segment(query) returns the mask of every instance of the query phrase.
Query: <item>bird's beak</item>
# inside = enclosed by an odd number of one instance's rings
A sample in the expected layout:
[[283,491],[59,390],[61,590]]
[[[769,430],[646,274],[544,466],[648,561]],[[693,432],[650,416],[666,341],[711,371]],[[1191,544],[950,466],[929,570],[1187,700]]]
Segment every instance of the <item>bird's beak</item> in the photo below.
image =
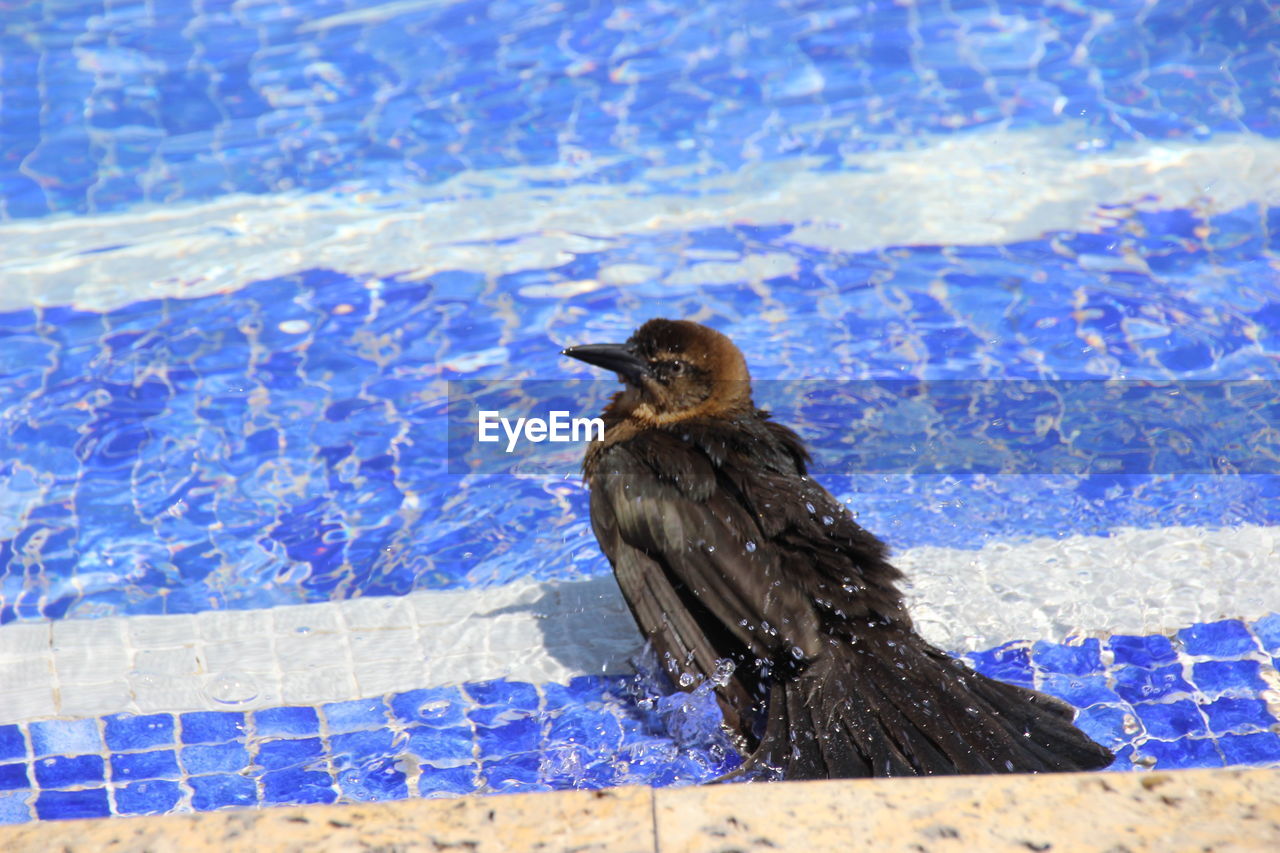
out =
[[563,349],[562,354],[596,366],[610,370],[618,374],[624,381],[637,386],[648,376],[648,368],[644,360],[639,357],[628,344],[588,344]]

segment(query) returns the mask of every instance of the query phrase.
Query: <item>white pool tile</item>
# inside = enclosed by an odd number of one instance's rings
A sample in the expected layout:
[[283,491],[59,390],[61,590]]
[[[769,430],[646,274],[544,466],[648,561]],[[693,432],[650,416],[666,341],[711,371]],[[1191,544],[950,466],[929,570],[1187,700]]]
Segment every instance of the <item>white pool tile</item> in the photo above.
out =
[[75,646],[81,647],[124,648],[126,643],[125,620],[118,618],[107,618],[103,619],[68,619],[53,621],[52,626],[52,643],[55,648]]
[[323,633],[304,635],[276,635],[275,640],[276,658],[281,669],[287,672],[294,672],[321,667],[350,667],[350,659],[345,636]]
[[487,641],[491,624],[489,620],[473,617],[457,625],[441,629],[421,631],[421,647],[423,656],[429,661],[452,654],[484,652],[487,648]]
[[[564,681],[582,674],[625,674],[644,643],[612,578],[605,575],[584,581],[445,591],[420,591],[401,598],[371,598],[251,611],[210,612],[196,615],[48,621],[0,625],[0,681],[13,687],[0,693],[0,722],[61,714],[60,689],[70,706],[95,714],[119,711],[122,700],[145,712],[264,707],[289,702],[337,702],[402,690],[506,677],[532,682]],[[990,647],[1016,637],[1062,638],[1067,630],[1144,634],[1225,615],[1252,619],[1280,609],[1280,593],[1273,580],[1280,528],[1244,528],[1228,531],[1170,528],[1160,531],[1120,530],[1110,536],[993,544],[979,550],[916,548],[894,557],[914,576],[914,613],[922,632],[945,648]],[[1207,597],[1185,573],[1201,574],[1213,554],[1228,552],[1246,595],[1228,589]],[[1009,599],[1028,564],[1055,575],[1041,582],[1043,600]],[[1109,607],[1106,625],[1087,621],[1103,598]],[[1094,582],[1080,583],[1078,572],[1092,570]],[[967,578],[962,597],[955,587],[958,577]],[[131,698],[120,696],[120,683],[128,684]]]
[[200,693],[209,707],[224,710],[243,710],[249,708],[276,706],[282,704],[282,674],[274,672],[257,672],[246,670],[233,670],[207,676],[200,681]]
[[486,636],[488,650],[497,653],[525,651],[531,649],[542,649],[546,644],[538,621],[533,618],[504,615],[483,622],[476,620],[475,624],[479,625]]
[[35,655],[48,652],[52,644],[52,623],[48,622],[38,623],[14,623],[0,627],[0,661],[13,659],[19,660]]
[[[945,135],[939,143],[922,138],[910,150],[850,153],[848,171],[801,169],[788,159],[756,163],[749,181],[712,174],[690,182],[684,190],[637,195],[634,184],[600,184],[562,204],[548,204],[544,188],[513,189],[500,206],[489,197],[453,198],[449,204],[416,204],[408,210],[393,196],[316,193],[233,194],[208,201],[63,219],[56,228],[19,218],[0,223],[0,242],[23,277],[22,287],[0,288],[0,311],[28,308],[34,293],[46,304],[73,304],[95,311],[107,311],[141,300],[174,295],[186,298],[235,291],[255,281],[296,274],[302,261],[297,223],[306,222],[312,230],[304,251],[309,262],[358,278],[397,275],[406,270],[475,269],[497,275],[558,266],[582,250],[584,233],[599,241],[648,229],[675,216],[686,229],[733,227],[735,222],[795,222],[791,241],[835,252],[861,252],[926,241],[941,244],[995,245],[1035,239],[1048,232],[1078,229],[1083,211],[1137,207],[1157,199],[1162,209],[1200,206],[1213,211],[1274,200],[1280,177],[1264,165],[1280,158],[1280,142],[1255,134],[1230,134],[1197,142],[1151,139],[1064,158],[1062,128],[1054,126],[1003,130],[999,134]],[[81,247],[100,244],[104,230],[129,234],[131,251],[85,254]],[[187,241],[177,258],[173,234],[185,234],[195,221],[228,239]],[[946,190],[962,173],[988,177],[968,183],[959,209]],[[497,252],[462,245],[476,238],[479,221],[486,239],[514,244]],[[878,217],[846,199],[882,198],[889,211]],[[705,269],[682,273],[707,283],[724,278],[724,263],[716,275]],[[990,179],[993,150],[1008,161],[1000,180]],[[636,176],[638,181],[667,183],[660,174]],[[176,261],[193,275],[174,274]],[[902,192],[926,186],[937,192]]]
[[191,678],[168,677],[149,674],[140,674],[128,680],[134,708],[140,713],[177,712],[230,709],[221,706],[203,692],[198,681]]
[[59,711],[61,715],[86,717],[131,711],[133,694],[127,681],[121,678],[107,682],[91,683],[61,684],[59,692]]
[[0,724],[8,724],[57,716],[59,712],[55,688],[51,682],[41,686],[32,686],[23,688],[5,689],[0,693]]
[[401,692],[427,686],[425,679],[425,665],[422,661],[406,660],[404,661],[376,661],[360,666],[356,673],[357,693],[362,696],[376,696],[396,692]]
[[460,655],[444,655],[427,659],[425,668],[428,683],[434,686],[445,686],[505,677],[510,674],[511,660],[501,661],[488,653]]
[[553,658],[544,654],[530,655],[527,660],[516,661],[515,665],[519,667],[520,679],[535,683],[563,683],[582,673],[565,666]]
[[387,661],[397,661],[403,663],[406,659],[420,656],[420,648],[415,628],[389,628],[374,630],[358,630],[347,635],[352,657],[357,669],[364,669],[376,662]]
[[192,647],[179,647],[177,648],[151,649],[141,649],[134,652],[134,669],[139,672],[170,676],[194,675],[200,672],[201,668],[197,661],[196,650]]
[[11,691],[19,691],[32,689],[47,688],[52,684],[54,677],[53,655],[46,654],[15,661],[0,661],[0,704],[5,703],[7,694]]
[[434,625],[439,626],[455,624],[466,617],[472,612],[472,602],[477,596],[476,592],[454,591],[450,590],[433,593],[420,593],[412,595],[409,602],[418,624],[424,627]]
[[197,614],[196,619],[200,637],[206,641],[233,641],[248,637],[262,636],[273,633],[273,619],[271,610],[248,610],[244,611],[210,611]]
[[341,602],[340,608],[347,626],[355,630],[403,627],[407,628],[415,625],[416,619],[413,609],[403,598],[387,597],[354,598]]
[[199,655],[203,660],[205,670],[210,673],[233,669],[258,670],[268,671],[276,668],[276,655],[273,638],[265,635],[240,638],[226,642],[213,642],[202,644],[199,648]]
[[55,647],[53,654],[53,666],[62,685],[100,682],[122,674],[130,668],[129,650],[122,646],[94,646],[64,645]]
[[589,645],[578,659],[585,664],[580,668],[587,673],[601,675],[618,675],[634,671],[633,658],[642,651],[643,645],[632,645],[618,646],[602,644]]
[[355,679],[349,668],[339,667],[313,667],[302,671],[286,672],[282,679],[282,701],[287,704],[313,704],[323,702],[334,701],[332,697],[354,698],[357,692]]
[[136,648],[157,648],[192,645],[198,637],[196,617],[192,615],[159,615],[127,620],[127,631],[129,642]]
[[330,603],[318,603],[274,608],[270,611],[276,633],[285,634],[305,634],[321,632],[336,632],[342,629],[339,611]]

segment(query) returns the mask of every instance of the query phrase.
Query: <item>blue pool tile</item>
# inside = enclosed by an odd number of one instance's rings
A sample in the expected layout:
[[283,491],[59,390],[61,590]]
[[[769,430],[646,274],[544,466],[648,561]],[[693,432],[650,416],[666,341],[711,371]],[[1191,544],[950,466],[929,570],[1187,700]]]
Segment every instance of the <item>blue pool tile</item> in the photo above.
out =
[[682,751],[671,764],[661,769],[655,778],[656,783],[664,786],[671,785],[710,782],[717,774],[716,767],[708,760],[706,756],[692,751]]
[[1254,632],[1261,642],[1265,650],[1270,654],[1280,654],[1280,613],[1272,613],[1252,624]]
[[261,777],[264,802],[281,804],[286,803],[295,804],[332,803],[338,798],[329,773],[293,767],[264,773]]
[[623,733],[617,717],[605,711],[596,711],[581,706],[566,709],[551,719],[547,732],[546,739],[548,747],[564,743],[578,744],[597,750],[615,751],[622,745]]
[[1040,676],[1039,689],[1053,696],[1063,699],[1079,709],[1097,704],[1119,704],[1121,700],[1107,685],[1106,678],[1101,675],[1070,675],[1051,673]]
[[414,690],[392,696],[391,709],[394,716],[400,720],[444,728],[466,725],[466,707],[468,703],[459,690],[451,687]]
[[505,793],[528,792],[548,789],[540,780],[541,757],[535,754],[507,756],[500,760],[481,763],[481,777],[488,790]]
[[713,742],[721,735],[724,716],[713,693],[696,691],[691,693],[677,691],[657,699],[656,710],[666,734],[682,745]]
[[970,660],[977,671],[994,679],[1021,686],[1032,687],[1034,676],[1030,661],[1030,650],[1025,642],[1012,642],[987,651],[972,652],[966,655],[966,659]]
[[1177,654],[1169,638],[1157,635],[1147,636],[1113,635],[1106,642],[1113,654],[1116,665],[1127,665],[1143,668],[1153,668],[1176,661]]
[[532,684],[503,680],[494,680],[485,682],[468,683],[465,688],[467,693],[478,706],[499,706],[513,710],[536,711],[540,705],[537,691]]
[[31,791],[0,791],[0,825],[9,825],[29,822],[32,818],[31,810],[29,804],[32,798]]
[[26,758],[27,754],[26,742],[21,727],[15,724],[0,726],[0,761],[7,761]]
[[1115,757],[1111,765],[1104,769],[1108,772],[1128,772],[1134,769],[1134,760],[1136,756],[1136,748],[1131,744],[1127,744],[1114,750]]
[[122,714],[104,717],[106,745],[111,751],[120,751],[151,748],[159,746],[167,746],[174,743],[174,724],[173,715],[161,714],[140,716]]
[[467,716],[471,723],[478,727],[492,727],[502,725],[513,720],[531,718],[536,712],[525,709],[499,705],[487,705],[485,706],[474,706],[468,709]]
[[1173,740],[1190,735],[1204,735],[1208,733],[1203,716],[1194,702],[1187,700],[1167,703],[1138,703],[1133,706],[1135,713],[1150,736],[1164,740]]
[[104,747],[95,719],[67,720],[36,722],[30,723],[30,732],[34,756],[39,757],[54,754],[67,755],[100,752]]
[[1139,746],[1136,752],[1155,760],[1154,769],[1163,770],[1170,769],[1219,767],[1224,766],[1224,759],[1217,749],[1213,740],[1206,738],[1185,738],[1174,741],[1149,740]]
[[1272,732],[1260,732],[1243,735],[1226,735],[1219,739],[1220,746],[1229,764],[1280,764],[1280,734]]
[[1257,647],[1253,638],[1244,622],[1239,620],[1225,620],[1211,623],[1199,623],[1176,632],[1187,654],[1220,657],[1232,657],[1256,651]]
[[678,781],[682,760],[680,753],[676,749],[668,759],[660,761],[640,761],[630,764],[630,770],[634,780],[656,787],[664,787],[672,785]]
[[495,758],[530,752],[538,749],[542,733],[542,723],[537,717],[521,718],[500,726],[486,727],[477,727],[476,738],[482,759]]
[[170,812],[179,802],[182,796],[181,788],[177,782],[160,780],[149,780],[132,783],[115,789],[115,800],[118,813],[131,815],[154,814],[162,814]]
[[80,756],[53,756],[37,760],[34,765],[36,780],[42,788],[62,788],[103,782],[105,778],[105,762],[100,755],[82,755]]
[[240,775],[222,774],[191,776],[187,781],[193,791],[192,805],[196,810],[207,811],[228,807],[239,807],[253,805],[258,801],[256,785],[252,779]]
[[182,744],[219,743],[245,737],[245,719],[243,713],[213,711],[215,712],[193,712],[180,715],[181,733]]
[[1125,743],[1131,742],[1137,733],[1126,731],[1126,725],[1133,726],[1129,720],[1130,714],[1124,708],[1108,705],[1096,705],[1082,710],[1077,714],[1075,722],[1078,727],[1098,743],[1113,749]]
[[674,761],[679,751],[679,747],[671,738],[656,735],[650,727],[638,726],[624,732],[624,742],[620,750],[620,756],[629,761],[652,764]]
[[158,750],[147,752],[112,754],[110,760],[113,781],[125,781],[151,779],[178,778],[181,774],[179,770],[176,754],[173,750]]
[[574,789],[607,787],[624,783],[623,772],[620,766],[610,758],[575,745],[550,748],[544,751],[541,772],[542,781],[553,789]]
[[1033,645],[1031,655],[1033,664],[1043,671],[1073,675],[1089,675],[1102,672],[1103,668],[1100,654],[1101,646],[1100,641],[1090,637],[1078,645],[1072,645],[1044,642],[1038,642]]
[[625,690],[625,679],[608,679],[597,676],[587,676],[572,678],[567,685],[552,683],[542,685],[544,700],[543,711],[552,712],[565,708],[579,707],[591,702],[598,702],[607,689]]
[[368,729],[382,728],[387,725],[388,708],[381,698],[374,698],[327,704],[323,705],[322,709],[329,731],[335,733],[342,733]]
[[231,772],[237,772],[249,766],[248,748],[238,741],[220,744],[200,745],[189,746],[181,750],[181,765],[189,775],[201,775]]
[[429,764],[448,766],[473,760],[475,751],[475,742],[470,728],[458,727],[450,729],[439,729],[427,726],[416,726],[406,730],[407,738],[404,748]]
[[34,311],[29,310],[0,312],[0,330],[16,331],[15,330],[29,331],[36,325],[37,319]]
[[260,742],[254,760],[256,764],[267,770],[276,770],[303,765],[322,756],[322,746],[319,738],[304,738],[302,739],[277,739]]
[[35,805],[37,817],[42,820],[53,819],[92,818],[106,817],[111,813],[107,791],[104,787],[84,790],[70,791],[43,791],[38,794]]
[[1171,665],[1150,670],[1132,666],[1120,668],[1114,671],[1115,692],[1127,701],[1133,703],[1159,700],[1164,697],[1181,693],[1191,693],[1194,689],[1183,679],[1181,665]]
[[319,733],[319,720],[315,707],[283,707],[261,710],[253,714],[255,733],[260,736],[301,735],[314,735]]
[[1228,692],[1255,695],[1268,688],[1261,676],[1259,661],[1243,660],[1209,661],[1194,663],[1192,679],[1198,691],[1210,696],[1216,696]]
[[30,788],[30,782],[27,765],[20,763],[0,765],[0,791]]
[[1268,710],[1265,702],[1259,699],[1225,697],[1203,706],[1211,728],[1217,735],[1245,730],[1268,728],[1276,724],[1277,720]]
[[343,759],[349,764],[354,760],[358,761],[361,757],[389,753],[393,750],[394,733],[388,729],[355,732],[330,736],[329,741],[330,749],[336,760]]
[[478,787],[477,775],[478,769],[474,764],[449,768],[439,768],[424,764],[421,768],[418,787],[420,796],[429,798],[473,793]]
[[364,762],[357,766],[346,768],[338,773],[338,783],[344,797],[356,801],[382,801],[408,798],[408,793],[405,774],[398,769],[395,759],[387,758]]

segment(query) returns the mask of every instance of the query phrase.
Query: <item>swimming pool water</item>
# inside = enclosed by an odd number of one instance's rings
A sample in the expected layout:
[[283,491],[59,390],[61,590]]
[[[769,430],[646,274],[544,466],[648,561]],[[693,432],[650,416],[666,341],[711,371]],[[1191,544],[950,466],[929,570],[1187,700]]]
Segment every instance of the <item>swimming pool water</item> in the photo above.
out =
[[[557,352],[581,341],[619,339],[650,316],[692,317],[731,334],[763,383],[1021,380],[1082,386],[1105,379],[1218,389],[1246,379],[1259,397],[1213,434],[1221,408],[1205,405],[1208,465],[1130,459],[1118,469],[867,466],[846,402],[813,393],[781,417],[822,452],[823,481],[901,554],[923,629],[985,672],[1059,695],[1081,708],[1082,726],[1118,751],[1117,769],[1280,763],[1277,414],[1266,398],[1280,371],[1280,129],[1274,95],[1280,18],[1265,2],[1019,3],[930,0],[914,4],[713,2],[685,11],[656,3],[398,2],[30,4],[0,12],[0,821],[483,792],[705,781],[734,764],[705,696],[670,695],[627,662],[640,645],[589,530],[584,490],[572,475],[458,474],[448,447],[450,384],[587,377]],[[1101,453],[1119,457],[1132,435],[1103,435]]]

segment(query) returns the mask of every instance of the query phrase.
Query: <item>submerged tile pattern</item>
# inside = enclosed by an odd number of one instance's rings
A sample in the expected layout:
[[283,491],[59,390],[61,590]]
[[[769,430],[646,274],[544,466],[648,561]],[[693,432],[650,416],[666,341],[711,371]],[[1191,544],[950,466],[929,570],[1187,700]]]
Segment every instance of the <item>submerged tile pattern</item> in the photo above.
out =
[[488,589],[352,599],[338,602],[256,610],[11,624],[0,628],[0,724],[47,717],[233,709],[242,711],[286,704],[329,702],[403,689],[513,676],[532,681],[561,681],[586,673],[616,674],[633,670],[628,660],[642,645],[626,605],[611,578],[572,584],[519,583]]
[[[627,675],[643,642],[614,578],[607,576],[569,583],[514,583],[498,587],[437,591],[253,610],[15,622],[0,627],[0,725],[52,717],[219,710],[246,711],[285,705],[337,702],[394,691],[499,679],[563,683],[577,675]],[[896,552],[894,559],[911,580],[908,602],[919,632],[939,647],[971,652],[1021,637],[1057,638],[1167,632],[1207,611],[1260,615],[1280,609],[1280,591],[1272,586],[1280,526],[1216,530],[1199,528],[1121,529],[1106,537],[1068,537],[996,544],[977,550],[929,547]],[[1006,677],[1026,684],[1020,645],[989,662],[1007,668]],[[1104,614],[1074,594],[1085,576],[1090,579],[1091,599],[1109,604]],[[1230,571],[1230,590],[1207,580],[1196,585],[1188,576]],[[1021,589],[1027,565],[1040,567],[1035,590]]]
[[[446,379],[495,375],[566,376],[560,345],[602,335],[617,337],[650,315],[702,316],[743,342],[761,377],[825,375],[948,378],[1061,376],[1274,377],[1280,337],[1273,334],[1280,298],[1259,252],[1280,240],[1278,212],[1240,211],[1241,244],[1169,248],[1171,271],[1146,281],[1080,266],[1069,236],[1015,246],[823,256],[787,242],[787,229],[740,228],[697,235],[668,234],[654,239],[650,262],[671,264],[692,245],[717,245],[736,255],[775,246],[803,259],[796,273],[769,280],[767,298],[747,283],[716,291],[727,301],[705,304],[706,288],[607,286],[577,301],[521,295],[524,276],[505,277],[489,297],[481,275],[441,274],[425,282],[357,280],[319,270],[253,284],[231,295],[138,303],[106,315],[55,307],[0,315],[7,344],[0,398],[0,462],[11,512],[0,526],[0,621],[139,613],[184,613],[511,582],[579,578],[607,571],[588,529],[585,493],[564,478],[450,476],[444,456]],[[1263,473],[1223,476],[1142,471],[997,478],[980,474],[854,474],[825,480],[895,546],[956,545],[1037,535],[1100,533],[1122,526],[1276,524],[1280,477]],[[824,448],[848,423],[848,413],[815,403],[778,414]],[[1106,236],[1116,254],[1154,251],[1166,238],[1158,218],[1135,216],[1153,236],[1140,239],[1118,227]],[[582,254],[549,277],[568,280],[592,277],[631,248]],[[857,470],[856,446],[844,445],[829,462],[835,471]],[[604,312],[608,329],[580,328],[583,310]],[[471,303],[477,298],[510,314],[485,318]],[[1032,267],[1048,278],[1032,286],[1018,277]],[[1249,429],[1239,443],[1247,448],[1270,431]]]
[[1234,131],[1277,134],[1272,85],[1280,60],[1264,46],[1275,42],[1280,24],[1267,0],[1047,4],[1033,2],[809,3],[800,6],[756,0],[724,0],[680,12],[649,0],[605,4],[582,0],[547,5],[528,0],[462,0],[446,3],[351,3],[320,0],[246,6],[219,2],[172,2],[146,7],[77,0],[50,12],[37,3],[10,9],[3,51],[6,148],[0,167],[4,217],[112,210],[142,199],[163,204],[218,195],[439,182],[471,170],[594,162],[591,183],[623,183],[643,166],[696,167],[723,174],[765,160],[812,156],[836,167],[845,153],[871,147],[906,146],[921,135],[953,133],[996,123],[1019,126],[1084,122],[1098,147],[1133,138],[1168,139]]
[[[738,759],[718,732],[719,710],[707,692],[667,695],[647,676],[585,676],[563,684],[501,680],[408,691],[351,701],[231,711],[123,715],[0,726],[0,821],[162,813],[177,809],[211,810],[235,806],[371,801],[470,794],[593,788],[631,784],[666,786],[705,782],[737,766]],[[996,678],[1041,689],[1078,707],[1081,728],[1118,752],[1113,770],[1233,766],[1280,766],[1280,613],[1249,624],[1236,619],[1193,625],[1171,636],[1117,636],[1066,643],[1015,643],[967,656],[976,669]]]

